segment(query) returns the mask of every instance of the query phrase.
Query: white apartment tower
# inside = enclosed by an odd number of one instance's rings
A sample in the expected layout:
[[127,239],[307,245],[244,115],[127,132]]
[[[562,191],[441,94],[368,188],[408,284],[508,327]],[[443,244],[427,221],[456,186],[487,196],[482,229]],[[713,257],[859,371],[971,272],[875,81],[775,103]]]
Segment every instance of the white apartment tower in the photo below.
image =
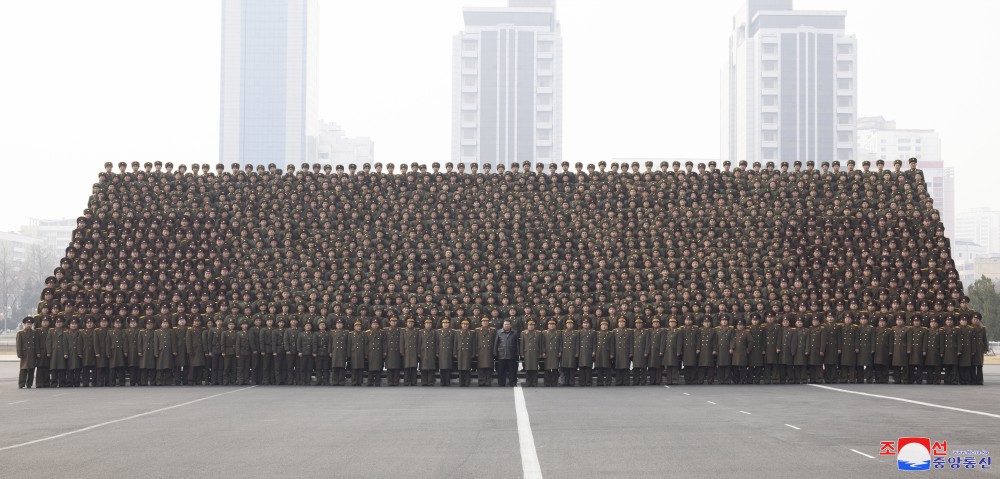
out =
[[317,77],[318,11],[317,0],[222,0],[222,51],[220,141],[220,162],[228,167],[232,163],[256,165],[274,163],[281,169],[287,164],[312,163],[316,158],[316,141],[318,124]]
[[508,7],[488,8],[464,8],[463,13],[465,30],[456,35],[453,42],[452,162],[473,163],[511,166],[513,162],[560,162],[562,154],[561,136],[562,102],[562,42],[559,24],[556,18],[555,0],[509,0]]
[[845,11],[793,11],[792,0],[747,0],[733,18],[728,60],[722,75],[722,160],[755,162],[833,161],[854,159],[856,110],[856,38],[845,34]]

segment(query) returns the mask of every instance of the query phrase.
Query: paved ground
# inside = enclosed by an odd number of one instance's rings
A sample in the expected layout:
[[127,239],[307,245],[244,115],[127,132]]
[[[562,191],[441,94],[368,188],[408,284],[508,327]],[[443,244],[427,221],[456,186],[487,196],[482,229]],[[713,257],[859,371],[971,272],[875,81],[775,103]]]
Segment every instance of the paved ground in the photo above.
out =
[[[296,477],[523,477],[515,399],[515,389],[411,388],[192,387],[16,390],[16,363],[0,363],[0,477],[259,477],[285,475]],[[841,389],[907,399],[967,410],[959,411],[808,386],[689,386],[629,388],[542,388],[522,390],[541,473],[546,478],[633,477],[906,477],[896,470],[895,457],[878,457],[879,441],[910,435],[947,440],[949,449],[984,449],[1000,457],[1000,395],[1000,366],[988,366],[985,387],[867,385],[834,386]],[[936,477],[983,475],[982,471],[930,471]]]

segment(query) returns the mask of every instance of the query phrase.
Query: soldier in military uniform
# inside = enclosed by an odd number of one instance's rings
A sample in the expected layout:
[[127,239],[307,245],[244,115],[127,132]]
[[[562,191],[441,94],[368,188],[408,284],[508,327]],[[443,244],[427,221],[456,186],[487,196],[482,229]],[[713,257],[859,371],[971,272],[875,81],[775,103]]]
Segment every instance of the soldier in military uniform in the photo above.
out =
[[826,336],[828,332],[820,323],[820,318],[816,316],[812,316],[812,326],[809,331],[809,348],[807,352],[809,368],[809,384],[823,383],[822,369],[824,361],[825,347],[827,340]]
[[349,353],[351,373],[352,386],[363,386],[363,374],[365,370],[365,364],[367,353],[367,336],[362,329],[362,323],[359,321],[355,321],[353,330],[348,334],[347,346]]
[[681,352],[680,343],[681,336],[677,327],[677,322],[676,318],[671,316],[668,320],[668,326],[663,334],[660,347],[663,357],[664,370],[663,374],[667,385],[674,385],[679,383],[680,375],[679,356]]
[[154,323],[153,319],[146,319],[145,324],[145,329],[141,331],[140,342],[140,346],[138,354],[140,358],[140,379],[139,384],[142,386],[151,386],[157,384],[157,364]]
[[983,373],[984,355],[989,349],[989,343],[985,327],[981,324],[981,314],[978,312],[973,312],[971,316],[972,320],[972,339],[972,357],[971,384],[976,385],[983,385]]
[[275,345],[274,340],[274,317],[268,316],[265,321],[265,326],[258,331],[259,351],[260,357],[257,364],[260,368],[260,385],[266,385],[273,384],[274,374]]
[[102,387],[109,386],[108,346],[109,322],[107,316],[103,316],[100,320],[100,327],[95,329],[93,333],[93,346],[95,358],[94,373],[95,373],[94,382],[94,386]]
[[766,358],[766,331],[760,321],[760,317],[756,314],[751,314],[751,326],[748,328],[750,344],[748,348],[748,362],[750,377],[750,383],[756,384],[760,384],[763,378],[765,358]]
[[585,317],[582,321],[582,325],[581,329],[578,333],[579,347],[578,354],[579,376],[579,383],[581,387],[588,387],[593,385],[593,369],[596,352],[596,333],[591,326],[591,320]]
[[222,385],[232,385],[236,384],[236,357],[238,353],[238,339],[235,321],[231,320],[226,323],[226,330],[221,337],[220,346],[223,365],[222,381]]
[[904,318],[901,315],[896,317],[896,326],[892,328],[891,364],[893,368],[893,380],[895,384],[909,383],[909,361],[908,346],[910,343],[910,328],[906,326]]
[[793,362],[792,371],[790,375],[793,384],[805,384],[808,380],[807,370],[808,364],[811,335],[809,329],[804,327],[804,321],[801,315],[795,318],[795,325],[793,335]]
[[368,375],[368,387],[381,386],[381,377],[386,356],[387,338],[384,332],[381,328],[378,319],[371,320],[370,329],[365,332],[366,338],[366,355]]
[[574,329],[575,325],[573,319],[567,319],[565,323],[564,330],[560,332],[560,339],[561,345],[559,355],[559,368],[562,378],[562,386],[574,386],[576,383],[576,375],[580,360],[580,337],[579,332]]
[[285,353],[283,377],[285,385],[292,385],[297,383],[298,375],[295,369],[298,361],[298,337],[301,333],[298,327],[298,319],[294,316],[289,319],[289,327],[283,330],[283,348]]
[[51,382],[50,377],[50,358],[47,352],[48,335],[51,331],[49,325],[50,321],[48,317],[44,315],[40,317],[40,326],[34,333],[35,340],[36,360],[36,365],[35,378],[38,388],[45,388],[50,387]]
[[415,319],[412,317],[407,317],[406,322],[406,326],[401,333],[399,345],[399,352],[402,360],[403,376],[403,382],[404,386],[416,386],[417,382],[416,370],[419,364],[420,351],[419,347],[420,339],[420,331],[415,328]]
[[204,329],[201,324],[201,317],[195,316],[192,321],[193,325],[185,336],[185,349],[188,354],[188,371],[187,384],[194,385],[201,385],[204,381],[204,375],[206,360],[206,351],[204,339]]
[[892,363],[893,337],[893,330],[887,327],[888,320],[884,315],[880,315],[878,319],[878,325],[875,329],[873,343],[873,361],[875,373],[875,383],[884,384],[888,383],[889,374],[888,369]]
[[350,356],[349,343],[349,339],[351,332],[344,328],[344,320],[341,318],[336,318],[334,329],[330,331],[330,348],[332,375],[332,386],[344,386],[345,383],[347,363]]
[[973,332],[969,324],[968,314],[961,314],[959,318],[960,324],[956,329],[958,344],[957,350],[958,358],[959,385],[969,385],[972,381],[972,338]]
[[272,333],[272,347],[274,351],[272,356],[273,360],[273,372],[271,384],[278,385],[287,384],[288,378],[286,365],[287,361],[284,344],[284,337],[286,330],[286,320],[281,317],[277,317],[277,326]]
[[547,324],[548,328],[542,335],[542,341],[544,346],[542,352],[542,357],[545,372],[544,383],[545,387],[552,387],[556,386],[558,381],[560,360],[562,345],[561,341],[562,337],[560,332],[556,328],[557,322],[554,320],[549,320]]
[[716,332],[712,326],[711,318],[705,317],[702,322],[702,327],[699,333],[697,356],[698,373],[696,377],[695,384],[712,384],[715,382],[716,370],[716,358],[719,352],[715,349],[718,343]]
[[635,318],[635,327],[632,331],[632,385],[647,385],[649,359],[652,348],[651,343],[650,330],[645,328],[645,321],[641,318]]
[[250,351],[249,366],[251,373],[249,383],[257,385],[263,384],[263,368],[261,362],[262,356],[261,352],[262,348],[262,341],[261,336],[262,326],[262,321],[260,316],[253,317],[253,324],[249,328],[247,336],[249,341]]
[[693,316],[687,315],[684,319],[684,326],[676,333],[681,336],[678,340],[679,348],[677,352],[682,362],[682,371],[684,378],[685,384],[695,384],[698,379],[697,363],[700,340],[700,331],[694,324]]
[[130,386],[138,386],[140,382],[140,373],[141,355],[140,357],[142,331],[138,326],[138,321],[135,317],[129,318],[129,326],[125,333],[126,347],[126,353],[127,372]]
[[907,354],[909,361],[908,384],[919,384],[922,380],[924,376],[923,369],[927,351],[927,328],[923,327],[921,319],[918,315],[912,318],[912,325],[909,332],[907,347]]
[[250,333],[250,323],[248,319],[244,318],[239,321],[240,328],[236,333],[236,345],[235,362],[236,380],[235,384],[240,386],[248,384],[252,381],[250,366],[253,354],[252,351]]
[[790,324],[790,320],[788,316],[783,316],[781,323],[781,329],[780,346],[778,352],[779,357],[778,384],[790,384],[797,383],[794,377],[794,361],[797,343],[797,333],[798,329]]
[[473,359],[476,353],[475,332],[470,329],[470,324],[467,319],[463,319],[460,324],[460,329],[454,333],[454,352],[456,360],[455,365],[459,375],[459,387],[467,387],[471,385],[471,372],[473,368]]
[[481,320],[481,327],[475,331],[475,354],[478,371],[478,386],[490,386],[492,382],[492,377],[494,366],[494,348],[496,331],[489,326],[490,318],[483,317]]
[[925,384],[940,384],[941,380],[940,374],[941,366],[942,339],[941,332],[937,318],[931,315],[930,326],[926,333],[926,349],[924,357],[924,380]]
[[858,326],[853,323],[853,318],[851,314],[846,314],[843,319],[843,324],[840,329],[840,343],[839,382],[851,384],[858,382],[858,373],[857,369],[858,357],[860,350],[858,346]]
[[856,349],[857,353],[856,358],[857,358],[856,371],[858,382],[870,383],[874,382],[874,369],[873,358],[874,336],[875,330],[873,326],[869,324],[869,319],[867,314],[861,314],[859,318],[859,324],[857,328]]
[[386,338],[386,355],[385,359],[386,375],[388,386],[399,386],[400,372],[402,368],[402,357],[400,353],[400,345],[402,330],[399,326],[397,317],[392,316],[389,321],[389,326],[383,330]]
[[730,353],[732,357],[732,372],[734,384],[746,384],[750,382],[750,377],[748,373],[750,338],[750,333],[745,329],[745,320],[739,319],[737,322],[736,329],[733,333],[729,348]]
[[177,318],[177,325],[171,329],[171,352],[173,365],[172,369],[173,381],[173,385],[181,385],[186,384],[188,371],[187,338],[189,332],[184,315]]
[[536,329],[536,324],[534,320],[527,321],[527,329],[521,332],[521,336],[519,344],[519,354],[523,363],[522,368],[526,373],[525,387],[537,387],[539,365],[543,348],[542,343],[542,336]]
[[209,380],[212,385],[221,385],[223,381],[224,363],[222,352],[222,339],[224,335],[222,320],[215,321],[210,319],[207,323],[208,328],[203,333],[203,338],[210,365],[210,373]]
[[[315,336],[312,330],[312,322],[305,321],[302,332],[298,335],[297,346],[296,346],[298,358],[297,370],[298,374],[297,384],[307,386],[312,385],[312,374],[316,352],[315,345]],[[247,325],[244,321],[243,326]]]
[[80,386],[81,376],[81,371],[83,360],[83,341],[78,328],[78,319],[74,318],[69,321],[69,329],[63,333],[63,339],[66,344],[66,378],[67,386],[74,387]]
[[613,332],[614,345],[613,348],[615,354],[613,363],[615,371],[615,386],[625,386],[629,384],[629,371],[634,353],[634,339],[633,330],[626,328],[626,318],[619,318],[617,322],[618,326]]
[[30,389],[34,382],[34,376],[37,360],[41,358],[37,351],[37,347],[34,328],[33,327],[34,319],[27,317],[22,320],[23,329],[16,334],[16,352],[19,359],[18,389],[26,388]]
[[782,326],[776,322],[776,317],[772,314],[768,314],[763,327],[764,333],[764,369],[763,380],[765,384],[770,384],[779,382],[780,357],[782,334]]
[[433,386],[435,382],[435,374],[438,369],[437,363],[438,345],[438,333],[433,328],[433,320],[429,319],[424,319],[424,329],[420,331],[418,344],[419,360],[419,366],[421,373],[421,386]]
[[451,385],[451,378],[455,363],[455,331],[450,328],[450,319],[443,319],[441,323],[441,329],[437,331],[437,349],[436,353],[437,361],[440,373],[441,387],[447,387]]

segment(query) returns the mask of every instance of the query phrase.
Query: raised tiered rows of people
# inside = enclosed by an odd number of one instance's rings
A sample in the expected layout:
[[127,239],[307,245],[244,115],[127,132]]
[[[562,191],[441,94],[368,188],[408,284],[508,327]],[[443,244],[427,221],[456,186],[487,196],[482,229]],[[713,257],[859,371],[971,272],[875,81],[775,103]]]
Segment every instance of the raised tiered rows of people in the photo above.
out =
[[364,384],[449,385],[456,373],[460,384],[515,386],[520,369],[526,384],[570,385],[712,383],[905,382],[981,384],[986,332],[962,291],[945,232],[914,159],[907,168],[831,163],[730,165],[669,163],[574,165],[488,165],[404,165],[332,167],[218,166],[148,163],[106,164],[59,268],[46,281],[37,312],[18,335],[22,387],[206,384]]

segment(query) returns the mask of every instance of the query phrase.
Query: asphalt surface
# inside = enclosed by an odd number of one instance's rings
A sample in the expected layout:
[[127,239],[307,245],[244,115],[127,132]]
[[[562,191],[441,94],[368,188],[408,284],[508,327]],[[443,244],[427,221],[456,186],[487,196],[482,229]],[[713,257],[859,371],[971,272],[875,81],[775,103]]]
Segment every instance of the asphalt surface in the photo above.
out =
[[[17,363],[0,362],[0,477],[313,477],[502,478],[523,476],[513,389],[507,388],[174,387],[47,389],[17,390]],[[895,456],[878,456],[880,441],[915,435],[948,441],[949,450],[974,449],[1000,453],[999,418],[807,386],[760,385],[603,388],[527,388],[523,391],[541,472],[545,478],[638,477],[766,477],[770,478],[833,477],[907,477],[896,469]],[[1000,366],[986,366],[986,386],[837,385],[833,387],[1000,415]],[[993,471],[932,471],[924,475],[943,477],[998,475],[999,463]]]

